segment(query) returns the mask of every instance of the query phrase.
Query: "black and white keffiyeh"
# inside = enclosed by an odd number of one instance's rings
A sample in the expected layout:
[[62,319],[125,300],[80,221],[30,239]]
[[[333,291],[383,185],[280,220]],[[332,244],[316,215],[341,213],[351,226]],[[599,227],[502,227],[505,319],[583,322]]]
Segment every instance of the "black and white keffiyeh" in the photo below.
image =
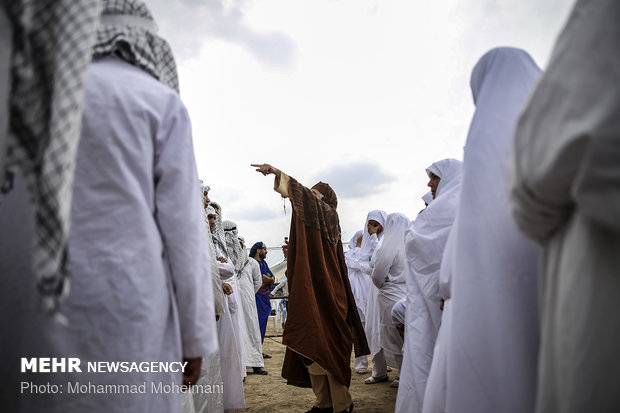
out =
[[237,226],[233,221],[226,220],[222,222],[224,230],[227,248],[230,254],[238,277],[240,277],[242,269],[249,263],[249,257],[244,252],[240,244]]
[[[215,215],[215,228],[210,231],[212,236],[212,240],[214,244],[227,259],[230,258],[230,254],[227,248],[226,243],[224,231],[222,223],[221,214],[221,208],[217,204],[212,202],[206,209],[207,213],[207,217],[210,215]],[[219,212],[217,212],[213,205],[217,205]]]
[[10,74],[11,78],[9,133],[6,151],[6,169],[0,172],[0,187],[10,189],[6,171],[20,169],[26,181],[35,212],[35,235],[33,257],[33,269],[44,308],[52,312],[56,311],[59,298],[68,293],[69,283],[63,268],[66,254],[74,169],[80,133],[83,99],[83,84],[86,68],[90,62],[100,9],[98,0],[0,0],[0,5],[12,23],[13,37]]
[[144,3],[138,0],[104,0],[101,21],[93,51],[93,60],[111,56],[115,56],[145,71],[166,85],[179,92],[179,86],[176,65],[172,52],[168,43],[156,34],[157,26],[150,12]]

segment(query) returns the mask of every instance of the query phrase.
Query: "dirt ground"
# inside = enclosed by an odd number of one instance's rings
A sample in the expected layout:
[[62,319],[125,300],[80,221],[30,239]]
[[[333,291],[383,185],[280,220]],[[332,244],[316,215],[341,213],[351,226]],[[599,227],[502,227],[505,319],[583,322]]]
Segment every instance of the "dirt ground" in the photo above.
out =
[[[247,409],[236,410],[236,412],[260,413],[271,412],[305,412],[311,408],[315,400],[314,394],[310,388],[302,388],[286,385],[286,381],[281,376],[281,369],[284,358],[285,350],[281,336],[275,334],[273,323],[270,319],[267,329],[267,336],[264,342],[264,352],[273,357],[265,360],[265,369],[269,371],[269,375],[256,375],[249,373],[244,384],[246,403]],[[390,387],[390,382],[379,383],[371,385],[364,384],[364,379],[370,376],[370,373],[362,375],[355,372],[351,358],[352,380],[350,389],[354,405],[354,413],[394,412],[397,390]],[[388,374],[391,380],[396,378],[396,369]]]

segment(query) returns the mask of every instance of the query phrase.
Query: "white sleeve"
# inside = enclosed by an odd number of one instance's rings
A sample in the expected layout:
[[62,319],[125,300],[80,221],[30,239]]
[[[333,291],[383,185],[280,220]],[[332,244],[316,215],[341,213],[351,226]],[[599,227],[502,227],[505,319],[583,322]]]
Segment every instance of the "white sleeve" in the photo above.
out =
[[262,275],[261,273],[259,264],[252,257],[251,260],[255,262],[251,262],[252,270],[252,277],[254,288],[255,293],[261,288],[262,284]]
[[183,357],[198,357],[208,355],[218,347],[210,275],[210,262],[208,254],[208,240],[203,221],[203,213],[197,200],[200,196],[189,117],[185,108],[179,99],[171,103],[157,136],[154,161],[155,195],[155,216],[165,248],[178,308],[183,353]]

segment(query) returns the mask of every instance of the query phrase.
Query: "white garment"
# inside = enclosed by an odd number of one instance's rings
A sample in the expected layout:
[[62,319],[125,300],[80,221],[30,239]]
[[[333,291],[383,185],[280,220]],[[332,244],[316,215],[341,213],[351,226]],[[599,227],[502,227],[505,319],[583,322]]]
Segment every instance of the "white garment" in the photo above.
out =
[[255,298],[255,294],[262,285],[262,278],[258,262],[254,258],[250,258],[248,262],[242,270],[241,276],[239,280],[240,298],[243,310],[243,321],[245,345],[245,352],[244,367],[264,367],[264,360],[262,356],[262,344]]
[[620,148],[620,94],[618,86],[620,63],[617,47],[620,30],[620,3],[611,0],[591,1],[579,0],[555,46],[546,72],[538,84],[519,122],[515,135],[514,166],[511,179],[511,206],[520,229],[543,244],[541,284],[541,334],[536,411],[541,412],[620,412],[620,394],[618,390],[620,333]]
[[241,371],[245,369],[241,355],[238,349],[238,343],[235,332],[233,321],[228,303],[230,296],[225,296],[225,313],[220,318],[217,323],[217,329],[220,348],[220,359],[221,373],[224,389],[223,400],[224,410],[245,409],[245,398]]
[[441,267],[439,277],[439,294],[441,298],[445,300],[441,318],[441,324],[437,336],[431,365],[424,395],[423,413],[443,413],[447,412],[447,393],[448,371],[448,348],[451,338],[450,331],[451,327],[452,313],[451,285],[455,262],[455,230],[458,225],[458,215],[455,220],[447,240],[442,258]]
[[[83,361],[181,361],[183,357],[198,357],[216,352],[215,320],[211,295],[207,239],[197,198],[197,178],[188,114],[176,93],[139,69],[115,59],[107,59],[91,64],[85,84],[85,103],[74,185],[67,267],[71,277],[71,293],[60,309],[68,319],[68,327],[48,322],[39,331],[35,317],[32,324],[47,347],[40,347],[28,356],[78,357]],[[90,394],[86,397],[65,392],[30,407],[27,411],[104,412],[125,410],[135,412],[176,412],[181,407],[179,394]],[[89,373],[84,371],[76,378],[81,382],[116,384],[181,382],[181,373]],[[54,375],[58,379],[66,380],[68,376]],[[53,382],[41,374],[39,379]]]
[[485,54],[476,65],[471,76],[471,85],[476,108],[465,147],[459,211],[453,229],[455,241],[452,285],[450,343],[441,350],[448,350],[448,411],[473,412],[528,412],[534,409],[538,343],[537,270],[539,248],[519,232],[510,213],[506,184],[508,162],[513,146],[512,139],[517,120],[540,74],[540,70],[527,52],[512,48],[496,48]]
[[[224,306],[225,312],[217,322],[217,328],[220,351],[220,363],[222,379],[224,386],[223,404],[225,410],[232,410],[245,408],[245,398],[243,384],[243,378],[245,370],[242,348],[243,339],[240,335],[239,307],[235,293],[236,281],[234,265],[230,260],[224,263],[218,261],[219,272],[222,284],[227,283],[232,287],[233,293],[226,295],[222,292],[225,304]],[[215,246],[219,258],[223,256],[219,246]]]
[[362,272],[368,277],[369,283],[366,311],[366,321],[364,327],[372,359],[380,350],[380,336],[378,298],[379,291],[370,281],[370,277],[374,260],[374,252],[378,249],[383,238],[382,234],[377,235],[375,234],[370,235],[367,228],[369,220],[374,220],[384,226],[387,215],[384,211],[378,210],[372,210],[367,216],[364,227],[364,231],[359,261],[359,265]]
[[371,277],[374,285],[379,289],[378,302],[379,312],[380,344],[383,349],[386,362],[393,367],[400,368],[402,363],[402,355],[403,339],[392,323],[392,308],[394,304],[406,295],[406,285],[407,269],[404,242],[404,234],[410,223],[409,219],[402,213],[393,213],[387,216],[384,231],[383,241],[376,253],[375,263]]
[[367,304],[370,284],[370,280],[369,276],[363,273],[360,265],[361,253],[361,248],[355,247],[344,253],[352,292],[356,303],[361,322],[365,324],[366,318]]
[[405,323],[406,305],[407,299],[407,295],[398,301],[392,308],[392,321],[394,326],[400,327],[404,327]]
[[455,159],[444,159],[433,164],[427,169],[427,173],[432,172],[441,178],[433,202],[419,215],[406,232],[405,239],[407,260],[411,274],[407,279],[407,299],[404,354],[396,405],[396,412],[421,412],[426,384],[431,365],[437,334],[441,320],[439,285],[439,274],[442,256],[446,241],[457,211],[460,189],[460,170],[461,162]]

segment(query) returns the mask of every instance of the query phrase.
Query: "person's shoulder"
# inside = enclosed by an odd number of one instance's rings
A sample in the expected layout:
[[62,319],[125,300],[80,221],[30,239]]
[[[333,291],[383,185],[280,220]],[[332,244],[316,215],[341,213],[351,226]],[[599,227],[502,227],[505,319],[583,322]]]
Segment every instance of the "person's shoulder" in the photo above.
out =
[[120,94],[124,94],[128,97],[133,97],[137,99],[143,98],[151,103],[165,103],[176,102],[181,103],[179,95],[175,90],[164,84],[150,74],[136,66],[115,57],[107,57],[92,62],[88,70],[88,79],[92,82],[106,84],[106,89],[110,89]]

